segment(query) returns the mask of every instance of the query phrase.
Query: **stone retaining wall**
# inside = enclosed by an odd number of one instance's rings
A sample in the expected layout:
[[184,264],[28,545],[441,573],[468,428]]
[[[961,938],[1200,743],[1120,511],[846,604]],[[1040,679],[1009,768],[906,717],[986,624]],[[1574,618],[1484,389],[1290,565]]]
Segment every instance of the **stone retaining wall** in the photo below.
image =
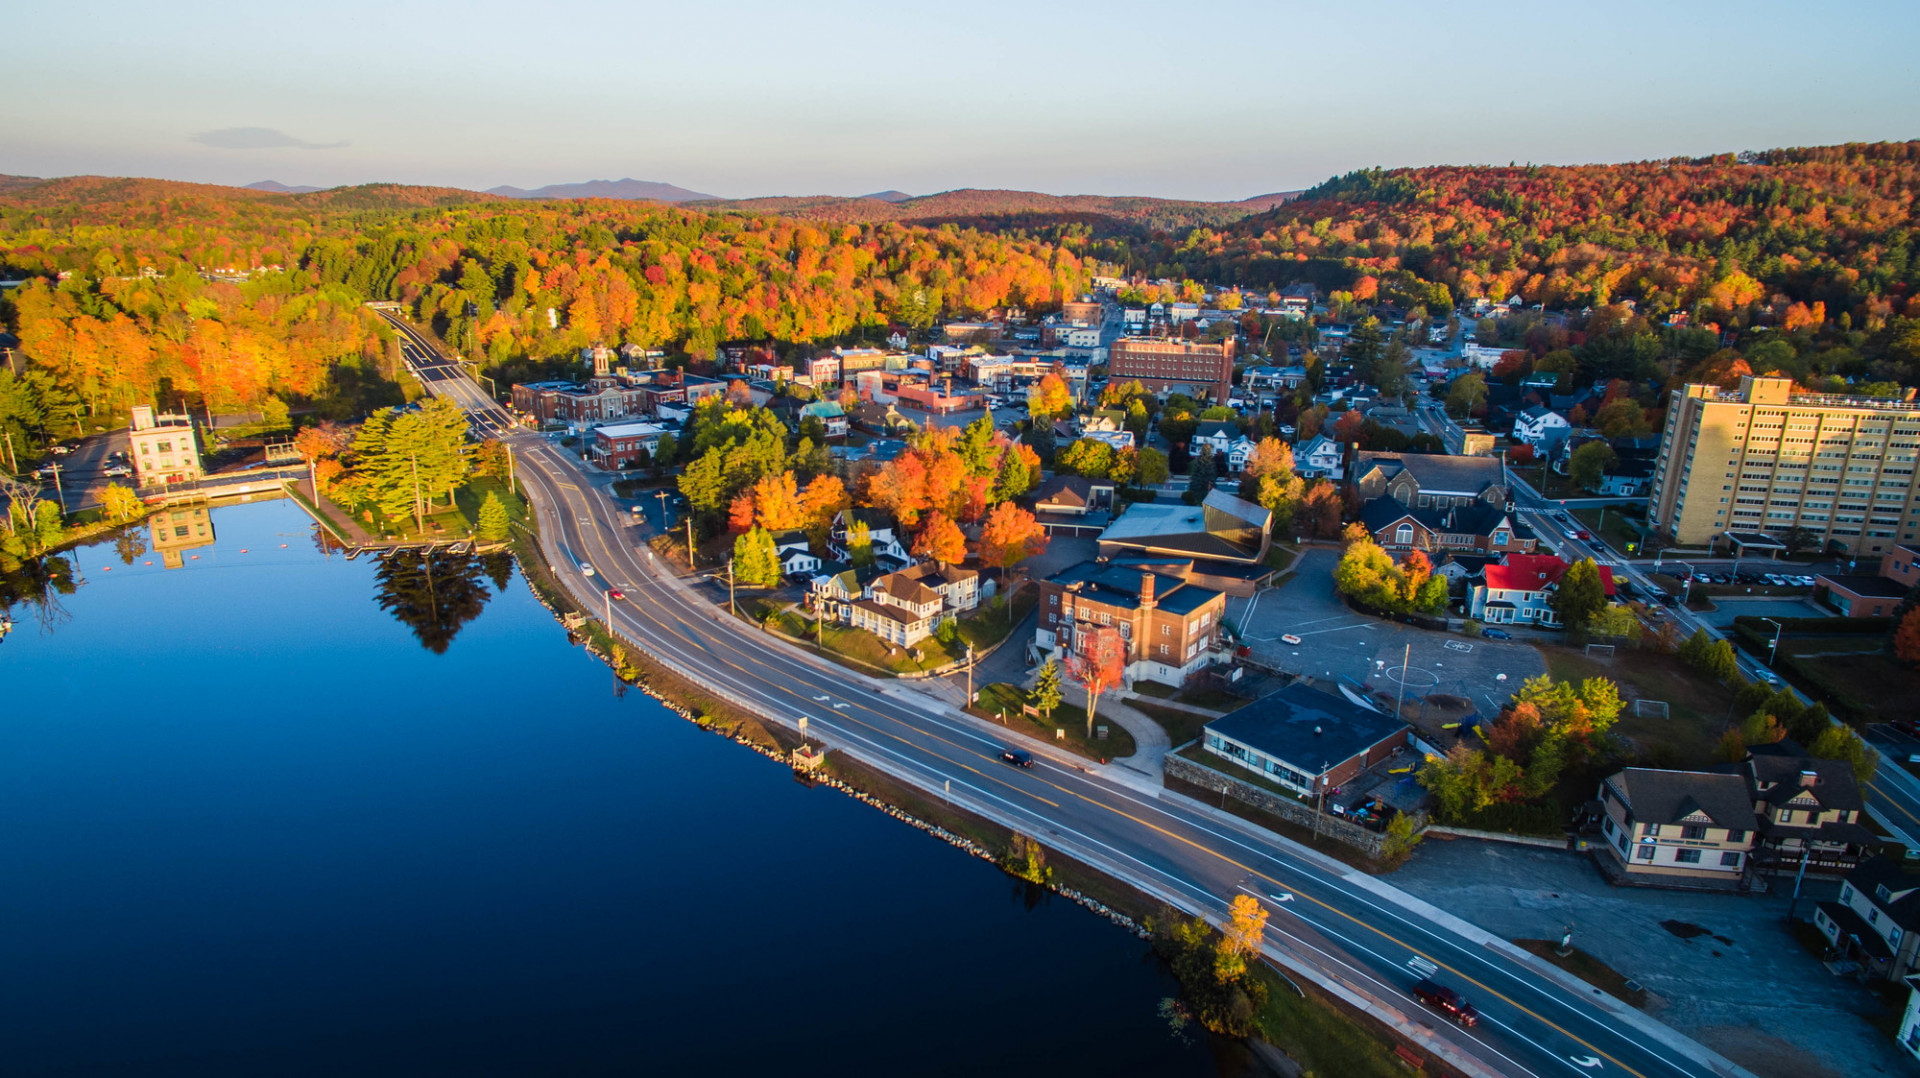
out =
[[1381,855],[1385,835],[1337,818],[1318,814],[1314,808],[1293,798],[1263,789],[1174,753],[1165,756],[1165,774],[1216,793],[1223,793],[1253,807],[1305,828],[1318,827],[1318,831],[1376,858]]

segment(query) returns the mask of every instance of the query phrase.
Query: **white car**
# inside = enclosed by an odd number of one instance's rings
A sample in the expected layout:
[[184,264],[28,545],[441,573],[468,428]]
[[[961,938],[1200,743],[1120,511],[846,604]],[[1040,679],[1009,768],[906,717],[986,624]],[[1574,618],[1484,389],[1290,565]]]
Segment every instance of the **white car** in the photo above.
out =
[[102,474],[109,477],[127,477],[133,475],[133,470],[128,466],[124,464],[113,464],[106,467],[102,470]]
[[581,562],[580,567],[583,576],[592,577],[595,575],[595,571],[591,563]]
[[1281,638],[1283,643],[1296,646],[1302,644],[1302,638],[1294,634],[1283,634]]

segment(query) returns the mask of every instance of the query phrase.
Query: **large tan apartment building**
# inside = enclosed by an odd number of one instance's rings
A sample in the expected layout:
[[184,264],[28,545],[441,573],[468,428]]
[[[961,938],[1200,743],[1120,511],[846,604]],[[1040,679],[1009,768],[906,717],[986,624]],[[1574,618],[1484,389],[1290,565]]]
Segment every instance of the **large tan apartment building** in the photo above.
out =
[[1649,519],[1656,530],[1682,544],[1706,545],[1731,532],[1766,532],[1778,536],[1795,527],[1806,529],[1828,547],[1858,555],[1881,554],[1920,533],[1920,503],[1915,502],[1915,467],[1920,448],[1920,409],[1910,389],[1905,401],[1794,393],[1791,379],[1748,376],[1733,391],[1692,383],[1673,393],[1651,489]]
[[1161,396],[1176,392],[1215,401],[1224,401],[1230,397],[1233,368],[1234,341],[1206,342],[1166,338],[1121,338],[1112,344],[1109,353],[1109,379],[1114,384],[1138,380],[1149,391]]
[[129,454],[139,487],[159,486],[198,480],[202,474],[194,429],[190,417],[184,414],[156,413],[151,406],[137,406],[132,409],[129,430]]

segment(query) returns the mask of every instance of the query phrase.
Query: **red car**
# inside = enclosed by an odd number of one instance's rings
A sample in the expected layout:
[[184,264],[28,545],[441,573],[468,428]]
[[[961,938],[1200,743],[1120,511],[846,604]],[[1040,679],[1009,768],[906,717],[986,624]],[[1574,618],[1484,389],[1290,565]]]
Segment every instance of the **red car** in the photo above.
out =
[[609,596],[613,600],[624,600],[625,598],[624,593],[618,589],[610,589]]

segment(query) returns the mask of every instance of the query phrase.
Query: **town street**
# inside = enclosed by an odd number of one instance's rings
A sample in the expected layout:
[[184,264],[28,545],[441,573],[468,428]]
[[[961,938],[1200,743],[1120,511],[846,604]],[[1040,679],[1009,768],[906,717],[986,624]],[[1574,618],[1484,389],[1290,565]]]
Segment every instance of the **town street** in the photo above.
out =
[[[557,578],[586,611],[610,610],[613,629],[667,667],[776,722],[787,724],[983,816],[1013,827],[1183,909],[1220,921],[1235,894],[1252,892],[1272,911],[1266,953],[1284,968],[1311,978],[1472,1074],[1547,1076],[1615,1073],[1647,1078],[1744,1074],[1740,1069],[1652,1019],[1553,970],[1498,939],[1362,873],[1201,804],[1163,792],[1159,783],[1116,766],[1085,765],[1037,746],[1032,770],[1011,769],[998,759],[1005,740],[991,723],[973,719],[907,686],[860,676],[754,630],[695,594],[688,581],[637,544],[631,513],[583,471],[570,454],[519,428],[423,336],[399,321],[409,362],[426,385],[464,405],[480,430],[514,445],[520,477],[539,516],[542,542]],[[1466,992],[1486,1018],[1474,1031],[1449,1025],[1406,995],[1414,980],[1425,972]],[[607,603],[607,588],[620,588],[628,599]]]

